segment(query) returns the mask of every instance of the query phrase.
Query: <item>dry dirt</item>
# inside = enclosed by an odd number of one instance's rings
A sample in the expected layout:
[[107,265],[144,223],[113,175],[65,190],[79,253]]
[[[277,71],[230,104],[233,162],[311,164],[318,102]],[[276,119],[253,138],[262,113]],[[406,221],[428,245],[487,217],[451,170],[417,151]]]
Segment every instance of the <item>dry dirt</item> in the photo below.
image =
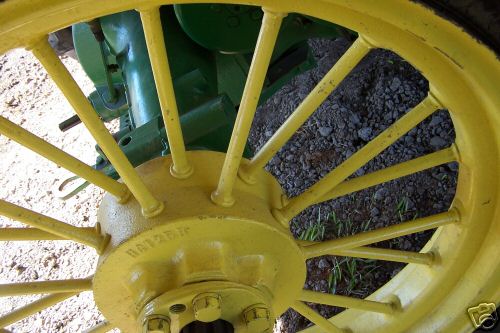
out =
[[[79,125],[64,133],[58,129],[58,124],[74,114],[71,107],[34,57],[28,51],[17,49],[0,57],[0,115],[20,125],[58,147],[89,164],[94,164],[96,155],[93,140],[83,126]],[[0,190],[0,197],[21,206],[61,220],[76,226],[93,226],[96,221],[95,213],[103,193],[94,186],[90,186],[76,196],[66,201],[58,199],[53,192],[54,184],[59,180],[67,177],[70,173],[3,136],[0,136],[0,167],[2,174]],[[97,261],[97,255],[93,249],[73,242],[65,241],[38,241],[36,242],[0,242],[0,283],[24,282],[87,277],[94,271]],[[77,296],[67,300],[17,323],[7,328],[13,332],[81,332],[103,320],[95,306],[91,292],[85,292]],[[62,60],[87,95],[93,90],[93,86],[76,60],[66,57]],[[31,296],[27,297],[9,297],[0,299],[0,314],[5,314],[40,297]],[[0,227],[20,227],[18,223],[0,216]]]

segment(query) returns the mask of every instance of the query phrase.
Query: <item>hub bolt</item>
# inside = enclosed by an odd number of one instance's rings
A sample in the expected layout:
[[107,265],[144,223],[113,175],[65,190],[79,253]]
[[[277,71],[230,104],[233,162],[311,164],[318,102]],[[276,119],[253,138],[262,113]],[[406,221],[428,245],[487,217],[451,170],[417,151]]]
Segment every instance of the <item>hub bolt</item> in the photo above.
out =
[[170,322],[169,318],[161,315],[153,315],[149,316],[144,320],[143,333],[170,333]]
[[243,316],[247,326],[249,332],[263,332],[269,329],[271,325],[270,314],[269,310],[265,305],[261,304],[257,304],[252,306],[243,312]]
[[211,322],[216,320],[221,317],[221,312],[220,295],[213,293],[204,293],[198,295],[194,298],[192,303],[193,305],[194,315],[197,320],[203,322]]

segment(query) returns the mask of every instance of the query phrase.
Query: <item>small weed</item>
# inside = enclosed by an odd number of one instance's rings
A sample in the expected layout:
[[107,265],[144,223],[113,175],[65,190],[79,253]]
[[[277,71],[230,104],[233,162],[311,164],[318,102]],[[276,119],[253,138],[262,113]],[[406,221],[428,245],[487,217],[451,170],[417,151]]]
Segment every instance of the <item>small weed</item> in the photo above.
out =
[[376,260],[363,259],[346,257],[340,261],[336,258],[333,267],[330,272],[328,279],[328,286],[330,293],[335,294],[339,286],[350,294],[363,295],[363,290],[365,283],[364,279],[367,274],[380,267],[376,265]]
[[[366,291],[368,287],[372,282],[366,278],[367,274],[378,268],[375,260],[364,259],[351,257],[334,257],[334,262],[327,279],[329,292],[333,294],[339,293],[348,295],[351,294],[362,297],[366,296]],[[299,239],[312,241],[323,239],[325,231],[325,226],[328,226],[328,231],[333,233],[336,238],[339,238],[352,235],[369,230],[372,223],[371,218],[360,223],[355,223],[349,217],[345,220],[339,218],[335,212],[331,212],[326,215],[326,219],[322,220],[320,211],[317,221],[308,228],[302,232]],[[403,205],[400,209],[404,209]]]
[[319,241],[323,239],[324,237],[325,232],[325,228],[324,224],[316,222],[310,226],[300,234],[299,239],[309,241]]
[[333,232],[336,237],[342,237],[351,235],[355,234],[359,232],[366,231],[369,229],[371,223],[371,219],[365,221],[360,224],[354,224],[352,220],[348,218],[348,219],[344,221],[340,220],[334,212],[333,212],[328,215],[327,221],[333,222],[332,223]]
[[398,203],[396,209],[397,214],[401,222],[405,219],[404,218],[405,215],[408,211],[408,200],[406,197],[402,197]]
[[368,230],[370,226],[371,222],[371,218],[361,223],[361,231],[364,232]]
[[341,281],[342,277],[342,270],[337,260],[336,259],[333,267],[330,273],[328,281],[328,288],[332,294],[336,293],[337,286],[340,281]]
[[299,239],[309,241],[319,241],[324,239],[325,231],[325,226],[321,218],[321,210],[320,208],[318,215],[317,221],[311,225],[305,230],[300,234]]

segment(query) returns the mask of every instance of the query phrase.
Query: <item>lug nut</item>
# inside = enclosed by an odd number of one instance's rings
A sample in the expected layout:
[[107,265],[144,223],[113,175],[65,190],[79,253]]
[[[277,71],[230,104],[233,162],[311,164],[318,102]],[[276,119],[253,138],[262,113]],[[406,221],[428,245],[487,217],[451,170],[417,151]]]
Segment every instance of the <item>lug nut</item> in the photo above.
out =
[[192,303],[193,305],[194,315],[197,320],[203,322],[211,322],[216,320],[221,317],[221,312],[220,295],[213,293],[205,293],[198,295],[194,298]]
[[170,322],[169,318],[161,315],[153,315],[149,316],[144,320],[143,333],[170,333]]
[[247,326],[249,332],[263,332],[269,329],[271,325],[270,313],[267,307],[262,304],[258,304],[260,305],[255,305],[251,307],[244,311],[243,316]]

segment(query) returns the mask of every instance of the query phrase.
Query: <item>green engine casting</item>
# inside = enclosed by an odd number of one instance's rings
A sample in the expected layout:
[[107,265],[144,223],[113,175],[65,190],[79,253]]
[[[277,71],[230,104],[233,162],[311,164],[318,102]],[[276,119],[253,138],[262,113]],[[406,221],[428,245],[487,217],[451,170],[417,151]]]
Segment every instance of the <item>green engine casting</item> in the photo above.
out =
[[[196,4],[165,6],[161,8],[162,22],[177,102],[181,118],[181,124],[187,149],[226,150],[252,57],[263,13],[259,7],[235,5]],[[168,154],[169,150],[139,14],[133,10],[99,18],[89,23],[81,23],[73,26],[73,38],[76,52],[80,62],[96,88],[88,97],[97,112],[104,121],[120,118],[120,130],[113,135],[134,166],[139,165],[155,157]],[[284,19],[275,48],[259,103],[261,104],[275,92],[295,76],[313,67],[315,63],[306,40],[313,37],[336,37],[347,32],[338,26],[301,15],[291,14]],[[95,167],[114,177],[119,177],[98,146],[99,155]],[[248,148],[244,154],[251,157],[251,152]]]

